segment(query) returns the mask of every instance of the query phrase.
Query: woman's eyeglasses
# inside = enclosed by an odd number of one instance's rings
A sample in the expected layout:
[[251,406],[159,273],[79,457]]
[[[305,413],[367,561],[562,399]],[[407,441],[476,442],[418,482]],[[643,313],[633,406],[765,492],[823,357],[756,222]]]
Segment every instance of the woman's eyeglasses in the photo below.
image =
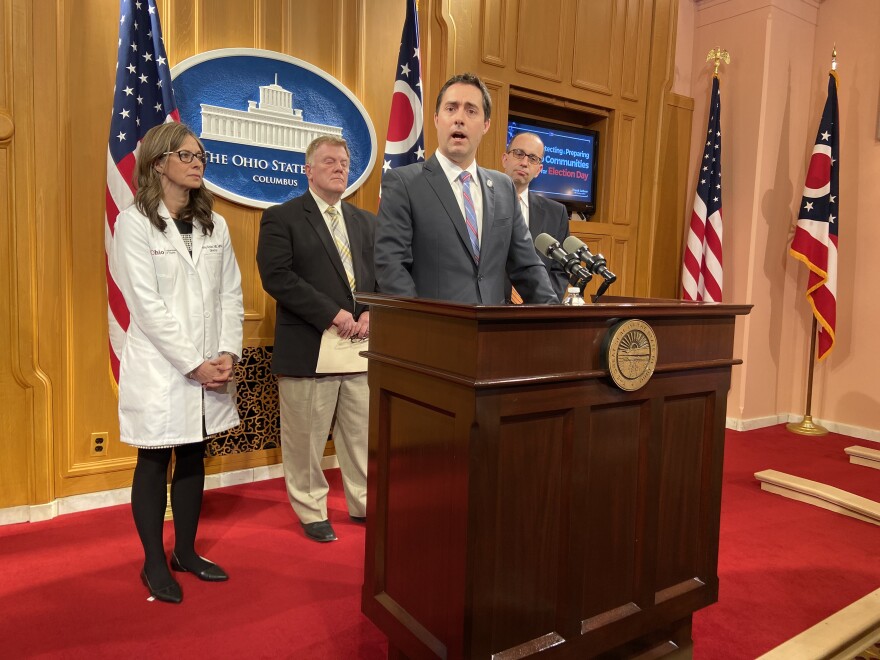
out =
[[195,153],[187,150],[174,151],[164,152],[163,155],[169,155],[176,154],[180,161],[185,164],[188,164],[192,162],[194,158],[198,159],[203,165],[207,164],[209,153],[204,151]]

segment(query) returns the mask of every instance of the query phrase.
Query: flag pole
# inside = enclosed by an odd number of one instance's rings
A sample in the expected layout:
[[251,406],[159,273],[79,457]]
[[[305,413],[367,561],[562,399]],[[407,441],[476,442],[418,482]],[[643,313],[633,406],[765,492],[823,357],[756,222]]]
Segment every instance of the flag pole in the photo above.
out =
[[786,428],[791,432],[802,435],[816,436],[827,435],[828,429],[814,423],[811,414],[811,407],[813,383],[815,361],[816,345],[816,337],[818,329],[818,324],[814,315],[813,317],[811,331],[810,356],[808,370],[806,400],[806,407],[803,419],[799,422],[795,423],[787,423]]
[[711,49],[705,58],[707,62],[714,62],[707,121],[706,143],[697,173],[693,205],[683,244],[680,295],[683,300],[721,303],[723,295],[723,235],[721,189],[721,138],[719,69],[722,62],[730,64],[729,52],[719,47]]
[[[811,411],[814,371],[816,356],[816,339],[818,332],[818,321],[815,313],[812,314],[811,335],[809,358],[805,412],[802,421],[795,423],[789,423],[785,426],[789,431],[797,434],[811,436],[822,436],[828,433],[827,429],[815,423],[812,418]],[[837,61],[836,43],[832,50],[831,75],[836,77]]]

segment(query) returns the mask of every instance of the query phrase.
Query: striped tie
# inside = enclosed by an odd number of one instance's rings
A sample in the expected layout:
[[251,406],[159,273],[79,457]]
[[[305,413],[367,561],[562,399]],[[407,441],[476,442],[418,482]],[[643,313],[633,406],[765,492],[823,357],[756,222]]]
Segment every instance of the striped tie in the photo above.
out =
[[477,225],[478,227],[476,212],[470,190],[471,173],[464,171],[459,176],[462,186],[465,215],[465,219],[471,244],[473,249],[473,256],[474,260],[478,265],[480,258],[480,248]]
[[329,206],[326,211],[329,218],[333,237],[343,265],[351,290],[355,292],[356,284],[354,273],[350,245],[346,234],[342,229],[337,209],[333,206]]

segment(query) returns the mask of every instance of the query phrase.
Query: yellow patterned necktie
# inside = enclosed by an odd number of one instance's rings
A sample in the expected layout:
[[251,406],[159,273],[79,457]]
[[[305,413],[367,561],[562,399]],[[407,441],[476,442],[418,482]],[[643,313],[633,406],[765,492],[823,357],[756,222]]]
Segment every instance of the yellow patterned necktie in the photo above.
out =
[[331,229],[334,241],[340,256],[351,290],[355,292],[356,284],[354,274],[352,258],[350,246],[347,235],[342,229],[337,209],[333,206],[328,206],[326,213],[330,220]]

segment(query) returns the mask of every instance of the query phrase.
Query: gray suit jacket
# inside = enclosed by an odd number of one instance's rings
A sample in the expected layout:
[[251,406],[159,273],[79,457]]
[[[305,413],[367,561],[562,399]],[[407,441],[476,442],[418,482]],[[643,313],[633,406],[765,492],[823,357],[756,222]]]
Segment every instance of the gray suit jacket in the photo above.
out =
[[554,303],[558,300],[523,219],[512,182],[505,174],[477,167],[483,198],[483,216],[479,265],[474,260],[464,218],[451,187],[437,159],[434,155],[428,161],[390,170],[384,175],[375,244],[375,271],[379,291],[386,294],[487,305],[504,304],[508,276],[526,303]]

